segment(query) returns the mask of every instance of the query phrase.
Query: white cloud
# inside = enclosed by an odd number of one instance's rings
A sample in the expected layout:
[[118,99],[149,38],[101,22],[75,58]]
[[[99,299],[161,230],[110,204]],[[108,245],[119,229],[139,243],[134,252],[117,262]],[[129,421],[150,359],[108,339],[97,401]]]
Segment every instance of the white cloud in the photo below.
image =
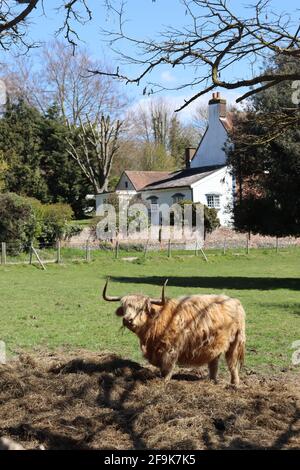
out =
[[170,72],[169,71],[165,71],[161,73],[161,79],[164,83],[165,82],[169,83],[174,82],[176,81],[176,77]]
[[[140,107],[144,109],[148,107],[153,100],[157,100],[161,99],[174,111],[182,106],[189,96],[185,95],[165,95],[162,93],[149,97],[144,97],[138,100],[132,105],[131,109],[133,112]],[[208,106],[208,101],[212,98],[212,93],[207,93],[194,101],[184,109],[178,112],[178,116],[183,122],[187,122],[192,120],[195,112],[199,105],[204,106],[204,107]],[[221,97],[227,100],[227,105],[229,106],[233,104],[236,105],[235,101],[243,92],[239,93],[232,91],[223,90],[220,91]]]

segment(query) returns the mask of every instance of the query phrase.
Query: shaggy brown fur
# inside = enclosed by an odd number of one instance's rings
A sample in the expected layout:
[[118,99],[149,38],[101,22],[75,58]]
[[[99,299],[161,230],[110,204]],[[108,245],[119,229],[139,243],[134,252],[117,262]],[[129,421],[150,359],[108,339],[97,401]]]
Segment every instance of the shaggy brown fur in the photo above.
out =
[[245,341],[245,312],[239,300],[220,295],[196,295],[175,299],[170,299],[162,306],[153,305],[148,297],[139,295],[129,295],[121,299],[122,307],[117,310],[118,315],[123,314],[123,324],[139,337],[142,351],[146,359],[153,365],[159,367],[163,376],[169,381],[176,364],[187,366],[201,366],[208,363],[210,378],[216,381],[219,357],[224,352],[231,375],[231,383],[237,385],[239,381],[239,368],[244,359]]

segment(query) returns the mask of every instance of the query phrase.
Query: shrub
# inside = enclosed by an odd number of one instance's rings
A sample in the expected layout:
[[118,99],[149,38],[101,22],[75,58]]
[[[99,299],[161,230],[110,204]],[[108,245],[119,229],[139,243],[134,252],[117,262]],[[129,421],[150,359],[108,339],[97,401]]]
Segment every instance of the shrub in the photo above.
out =
[[73,216],[73,211],[71,207],[67,204],[59,203],[54,204],[50,204],[42,205],[41,210],[41,231],[38,237],[37,237],[40,243],[49,244],[53,244],[59,239],[63,239],[69,230],[69,222]]
[[196,210],[198,206],[203,206],[204,208],[204,236],[208,233],[210,233],[220,226],[220,223],[216,209],[212,208],[208,208],[207,206],[200,203],[195,203],[189,200],[184,200],[179,203],[182,207],[187,204],[192,204],[192,223],[194,227],[196,224]]
[[64,236],[65,239],[70,239],[71,237],[79,235],[82,232],[83,228],[83,227],[77,224],[67,224],[65,229]]
[[216,209],[207,207],[208,206],[204,205],[204,225],[205,233],[209,233],[213,232],[216,228],[220,227],[220,221],[218,217],[218,214]]
[[54,204],[43,204],[38,200],[34,198],[24,197],[11,193],[0,194],[0,240],[8,243],[7,248],[9,253],[16,254],[29,247],[31,242],[37,242],[50,245],[56,242],[56,239],[69,238],[80,233],[82,229],[79,225],[70,224],[73,214],[72,208],[67,204],[60,203]]
[[29,245],[34,236],[36,222],[34,210],[28,200],[25,198],[13,193],[0,194],[0,241],[8,243],[7,248],[8,252],[12,254],[18,254],[24,247]]

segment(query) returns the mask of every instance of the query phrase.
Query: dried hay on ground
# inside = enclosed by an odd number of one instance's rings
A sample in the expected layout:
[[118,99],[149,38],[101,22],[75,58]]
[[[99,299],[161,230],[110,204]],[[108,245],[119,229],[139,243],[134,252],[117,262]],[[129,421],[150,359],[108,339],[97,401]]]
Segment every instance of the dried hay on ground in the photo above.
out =
[[47,449],[203,449],[267,449],[300,449],[300,387],[298,374],[282,373],[275,377],[243,373],[242,378],[243,385],[236,391],[227,385],[228,373],[222,373],[220,383],[215,385],[202,378],[194,371],[180,370],[166,388],[156,370],[108,353],[98,354],[80,350],[72,353],[62,352],[24,355],[0,368],[0,436],[9,437],[28,449],[43,445]]

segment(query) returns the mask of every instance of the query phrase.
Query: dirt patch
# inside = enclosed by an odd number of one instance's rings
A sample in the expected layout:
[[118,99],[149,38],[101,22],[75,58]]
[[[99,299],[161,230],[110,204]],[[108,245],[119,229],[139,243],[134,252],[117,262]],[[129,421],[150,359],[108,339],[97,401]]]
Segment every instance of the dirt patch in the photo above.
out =
[[298,375],[289,373],[271,377],[245,373],[242,377],[243,384],[237,391],[227,385],[227,374],[223,373],[219,384],[215,385],[192,370],[180,370],[166,388],[156,370],[108,353],[97,354],[84,351],[78,351],[71,354],[59,352],[51,354],[20,355],[18,359],[0,367],[0,436],[10,437],[28,449],[43,445],[47,449],[221,449],[284,449],[289,448],[300,449],[300,381]]

